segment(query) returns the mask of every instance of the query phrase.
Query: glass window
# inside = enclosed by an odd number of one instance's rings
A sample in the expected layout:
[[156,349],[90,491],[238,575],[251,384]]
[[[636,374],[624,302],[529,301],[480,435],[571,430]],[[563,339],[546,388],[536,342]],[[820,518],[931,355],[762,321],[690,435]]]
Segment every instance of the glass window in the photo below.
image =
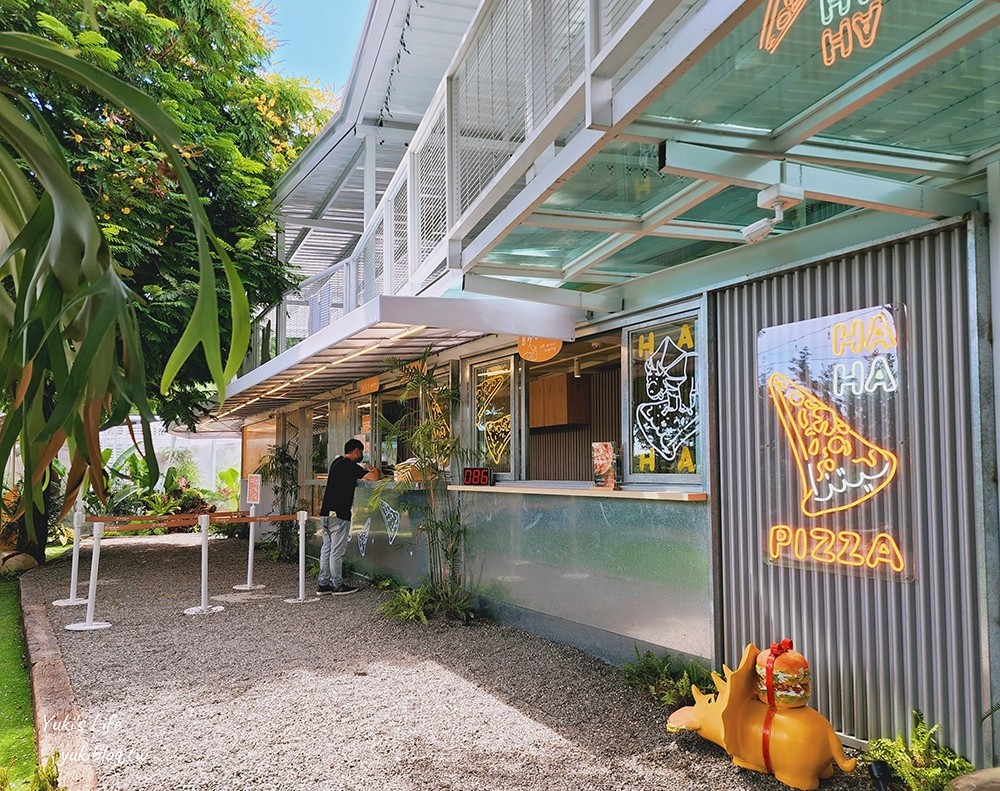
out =
[[[373,428],[372,405],[370,397],[352,404],[352,410],[353,438],[357,439],[364,443],[366,455],[373,459],[375,455],[372,451]],[[339,455],[342,451],[342,445],[336,449],[335,455]]]
[[494,362],[472,367],[474,394],[476,449],[483,463],[499,473],[511,473],[511,438],[512,434],[511,397],[511,368],[509,358]]
[[632,476],[668,474],[695,475],[699,472],[697,447],[699,416],[697,377],[698,339],[696,319],[692,316],[635,331],[629,334],[631,391],[630,415],[629,419],[631,447],[629,471]]
[[312,413],[311,478],[315,478],[326,474],[330,462],[328,458],[329,432],[329,403],[315,406]]

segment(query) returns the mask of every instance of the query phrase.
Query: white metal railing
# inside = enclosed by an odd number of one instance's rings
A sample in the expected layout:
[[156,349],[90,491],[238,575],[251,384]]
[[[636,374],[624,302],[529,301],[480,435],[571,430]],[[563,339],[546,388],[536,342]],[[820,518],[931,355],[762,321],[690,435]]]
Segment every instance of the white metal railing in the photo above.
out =
[[[531,163],[526,147],[541,134],[552,139],[567,126],[559,107],[580,85],[587,68],[585,46],[588,24],[596,31],[598,47],[612,40],[648,0],[494,0],[483,5],[413,137],[408,150],[369,221],[352,255],[302,284],[277,309],[255,322],[249,369],[320,329],[380,294],[416,293],[446,268],[449,231],[459,237],[495,206],[512,183]],[[268,325],[274,334],[269,349],[264,349]]]

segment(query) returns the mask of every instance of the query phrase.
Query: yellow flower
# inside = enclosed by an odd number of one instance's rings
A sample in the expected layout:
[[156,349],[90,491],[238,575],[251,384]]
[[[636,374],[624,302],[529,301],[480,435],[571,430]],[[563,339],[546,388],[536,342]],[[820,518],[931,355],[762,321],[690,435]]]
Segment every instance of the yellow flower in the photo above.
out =
[[133,180],[135,184],[143,184],[145,180],[141,177],[137,177]]
[[123,214],[127,215],[131,213],[131,208],[129,207],[123,207],[121,210]]
[[156,241],[156,245],[158,246],[162,246],[165,244],[164,243],[163,239],[157,239]]
[[102,143],[103,141],[103,145],[107,148],[110,148],[111,142],[109,138],[103,138]]
[[81,135],[77,133],[73,133],[73,138],[76,143],[80,143],[83,139]]
[[123,153],[127,153],[131,151],[133,147],[129,144],[125,144],[123,147]]
[[110,220],[110,215],[106,213],[102,215],[102,218],[105,220]]
[[79,165],[74,169],[78,172],[83,172],[85,171],[85,167],[83,165]]

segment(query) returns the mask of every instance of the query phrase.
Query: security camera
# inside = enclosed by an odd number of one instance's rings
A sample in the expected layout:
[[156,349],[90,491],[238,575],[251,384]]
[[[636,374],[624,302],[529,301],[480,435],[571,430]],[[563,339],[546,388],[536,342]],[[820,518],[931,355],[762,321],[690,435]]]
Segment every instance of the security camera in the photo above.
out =
[[753,244],[763,239],[771,233],[777,223],[776,218],[771,217],[761,219],[748,226],[741,228],[741,233],[747,244]]

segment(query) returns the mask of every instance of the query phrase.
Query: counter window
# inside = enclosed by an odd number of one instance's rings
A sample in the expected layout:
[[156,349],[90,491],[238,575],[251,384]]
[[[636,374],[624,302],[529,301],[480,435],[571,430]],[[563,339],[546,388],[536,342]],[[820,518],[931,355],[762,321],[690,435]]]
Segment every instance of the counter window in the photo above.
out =
[[693,316],[632,332],[629,336],[631,388],[630,414],[629,418],[631,447],[629,471],[632,476],[668,474],[693,475],[698,473],[697,443],[699,424],[699,411],[697,382],[698,340],[696,321]]
[[511,473],[511,437],[512,427],[511,404],[511,375],[510,360],[503,360],[474,367],[472,373],[474,393],[476,448],[484,464],[493,468],[496,473]]

